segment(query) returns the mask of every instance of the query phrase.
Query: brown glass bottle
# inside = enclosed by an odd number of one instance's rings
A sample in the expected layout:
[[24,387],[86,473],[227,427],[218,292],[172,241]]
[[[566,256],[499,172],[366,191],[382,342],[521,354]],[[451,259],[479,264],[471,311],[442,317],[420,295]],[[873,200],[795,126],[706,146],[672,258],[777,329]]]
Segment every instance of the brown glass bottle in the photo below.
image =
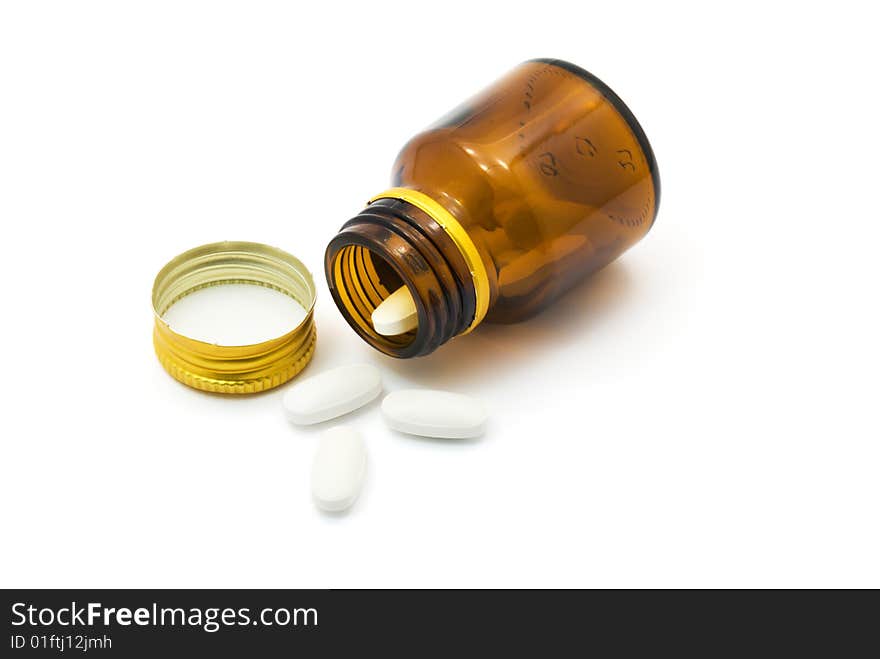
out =
[[[660,187],[655,159],[643,130],[621,99],[602,82],[577,66],[556,59],[528,60],[413,139],[401,151],[393,167],[393,188],[378,196],[331,240],[326,253],[325,270],[333,298],[352,327],[371,345],[391,356],[406,357],[428,354],[454,336],[472,331],[481,321],[514,322],[537,313],[586,276],[614,260],[647,233],[657,214]],[[396,336],[380,336],[371,325],[371,312],[402,285],[407,286],[418,310],[418,328]]]

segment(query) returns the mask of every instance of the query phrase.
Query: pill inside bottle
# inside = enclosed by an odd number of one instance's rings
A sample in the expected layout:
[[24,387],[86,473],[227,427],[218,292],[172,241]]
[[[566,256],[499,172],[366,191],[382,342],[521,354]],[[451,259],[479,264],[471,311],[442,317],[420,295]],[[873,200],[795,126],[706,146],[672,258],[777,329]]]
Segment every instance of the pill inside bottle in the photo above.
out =
[[417,309],[411,294],[406,286],[402,286],[382,302],[371,314],[371,320],[376,333],[386,336],[396,336],[414,330],[418,327]]

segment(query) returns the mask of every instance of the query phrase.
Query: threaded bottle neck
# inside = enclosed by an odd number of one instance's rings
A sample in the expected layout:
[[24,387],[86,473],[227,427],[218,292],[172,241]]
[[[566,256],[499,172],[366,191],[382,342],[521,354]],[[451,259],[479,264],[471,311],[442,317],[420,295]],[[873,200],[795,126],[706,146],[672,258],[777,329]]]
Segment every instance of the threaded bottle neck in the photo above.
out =
[[[443,228],[428,214],[407,201],[386,198],[375,201],[344,225],[328,246],[325,257],[325,270],[332,297],[346,320],[361,337],[377,349],[391,356],[403,358],[426,355],[468,328],[474,319],[476,307],[476,293],[473,280],[466,262],[457,246]],[[371,315],[378,305],[403,285],[407,287],[415,302],[418,318],[417,329],[395,336],[380,335],[373,329]]]

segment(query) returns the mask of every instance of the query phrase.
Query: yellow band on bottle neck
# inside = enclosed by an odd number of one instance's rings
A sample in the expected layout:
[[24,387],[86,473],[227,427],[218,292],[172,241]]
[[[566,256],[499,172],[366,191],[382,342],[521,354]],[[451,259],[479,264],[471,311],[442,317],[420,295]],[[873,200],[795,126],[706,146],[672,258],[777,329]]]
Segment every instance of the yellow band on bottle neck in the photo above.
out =
[[466,263],[474,283],[476,304],[474,319],[462,334],[470,333],[483,319],[488,311],[490,296],[490,288],[487,270],[472,239],[454,216],[442,205],[431,197],[419,191],[407,188],[395,187],[371,198],[368,204],[384,198],[397,199],[407,202],[429,215],[449,236],[460,252]]

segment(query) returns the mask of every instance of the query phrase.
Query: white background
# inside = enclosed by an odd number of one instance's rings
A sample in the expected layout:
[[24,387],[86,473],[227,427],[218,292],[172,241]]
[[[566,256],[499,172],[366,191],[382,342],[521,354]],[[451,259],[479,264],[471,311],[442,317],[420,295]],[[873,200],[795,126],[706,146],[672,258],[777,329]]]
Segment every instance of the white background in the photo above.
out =
[[[0,219],[3,278],[0,586],[184,587],[661,586],[880,586],[878,375],[878,299],[880,231],[876,22],[867,3],[787,3],[529,2],[348,3],[5,2],[0,9]],[[542,316],[518,326],[484,326],[424,359],[395,362],[356,339],[332,303],[322,275],[323,248],[339,226],[388,184],[392,161],[405,140],[525,58],[565,58],[597,74],[625,99],[642,123],[655,149],[664,187],[659,219],[644,241]],[[318,431],[288,426],[279,407],[282,390],[242,400],[191,392],[163,373],[152,352],[150,290],[155,273],[172,255],[223,238],[269,242],[302,257],[318,280],[318,351],[308,373],[360,360],[381,366],[388,390],[407,385],[452,389],[482,397],[492,411],[490,432],[480,441],[442,443],[385,431],[375,404],[350,417],[368,441],[370,471],[362,497],[346,517],[325,517],[309,502],[308,473]]]

